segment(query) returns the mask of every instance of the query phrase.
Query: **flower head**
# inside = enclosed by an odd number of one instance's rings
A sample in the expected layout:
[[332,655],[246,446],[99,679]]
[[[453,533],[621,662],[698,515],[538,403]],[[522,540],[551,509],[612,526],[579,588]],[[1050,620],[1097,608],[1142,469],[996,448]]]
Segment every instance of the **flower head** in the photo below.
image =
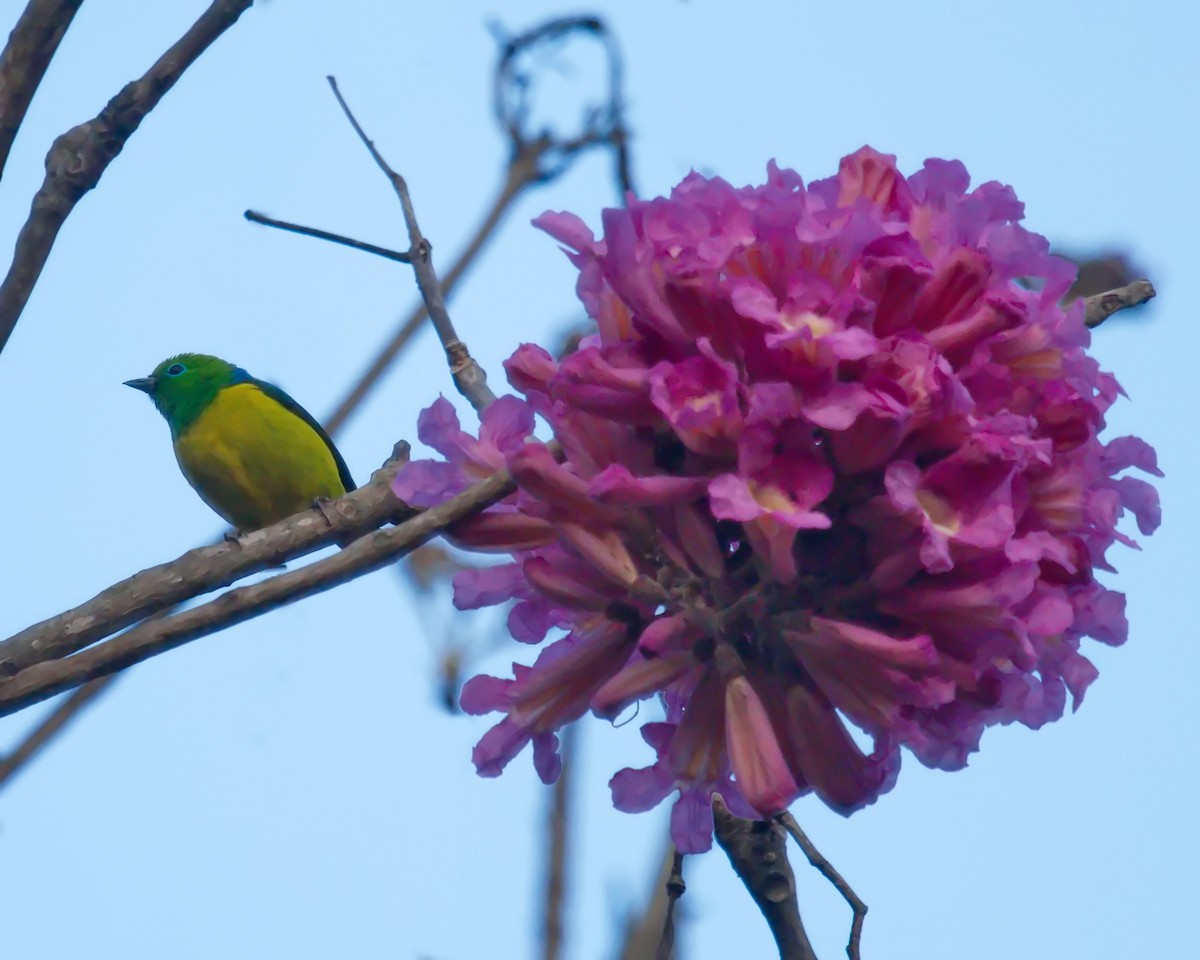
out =
[[[397,478],[397,492],[412,503],[434,503],[503,464],[520,490],[453,532],[460,544],[509,553],[510,564],[459,574],[455,600],[463,607],[515,601],[508,623],[516,640],[541,643],[553,627],[568,631],[508,680],[478,676],[463,689],[464,709],[505,715],[474,751],[479,772],[493,776],[529,742],[544,780],[558,776],[555,730],[590,710],[611,718],[637,700],[660,694],[666,715],[643,726],[655,763],[618,772],[610,783],[619,809],[644,810],[679,792],[671,827],[680,850],[703,850],[711,843],[710,793],[720,791],[734,810],[768,817],[809,791],[845,814],[872,802],[895,783],[904,746],[931,767],[961,768],[989,725],[1017,721],[1036,728],[1080,702],[1097,671],[1079,650],[1085,636],[1114,645],[1126,636],[1123,597],[1095,581],[1113,541],[1133,544],[1115,525],[1128,509],[1145,535],[1160,522],[1156,493],[1128,469],[1159,475],[1151,447],[1136,438],[1098,439],[1119,386],[1088,357],[1081,306],[1059,306],[1074,270],[1016,222],[1024,211],[1010,188],[991,182],[971,190],[962,164],[933,160],[906,179],[890,157],[865,148],[843,160],[837,176],[805,186],[797,174],[771,165],[764,185],[740,188],[693,173],[667,197],[604,212],[601,240],[570,214],[546,214],[535,222],[562,243],[580,272],[577,290],[599,330],[559,363],[533,344],[520,347],[505,367],[521,398],[503,398],[485,413],[479,439],[466,435],[443,400],[424,414],[421,434],[446,460],[414,462]],[[564,453],[560,460],[531,438],[534,412],[548,421]]]

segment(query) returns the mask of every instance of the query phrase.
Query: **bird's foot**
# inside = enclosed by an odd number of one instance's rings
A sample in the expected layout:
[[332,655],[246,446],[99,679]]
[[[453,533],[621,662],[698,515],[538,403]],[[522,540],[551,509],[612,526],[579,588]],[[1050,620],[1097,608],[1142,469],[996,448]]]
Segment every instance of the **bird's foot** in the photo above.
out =
[[235,530],[226,530],[223,535],[223,540],[228,543],[235,544],[240,547],[244,545],[240,533]]
[[333,502],[331,498],[322,496],[313,497],[311,507],[318,510],[332,529],[337,530],[341,524],[339,519],[335,513],[329,509],[329,505]]
[[[346,520],[335,511],[330,509],[330,504],[334,502],[331,498],[320,496],[313,498],[312,507],[320,512],[333,532],[338,533],[346,526]],[[347,533],[335,537],[333,541],[343,548],[355,539],[355,534]]]

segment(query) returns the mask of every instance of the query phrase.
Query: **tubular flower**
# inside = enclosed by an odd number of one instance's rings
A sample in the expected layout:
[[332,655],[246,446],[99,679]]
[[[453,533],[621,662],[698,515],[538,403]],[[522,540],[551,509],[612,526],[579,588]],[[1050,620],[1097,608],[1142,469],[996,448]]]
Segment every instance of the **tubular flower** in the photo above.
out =
[[[843,160],[837,176],[805,186],[796,173],[771,165],[764,185],[742,188],[692,173],[669,196],[603,212],[601,240],[572,214],[548,213],[535,222],[562,244],[579,273],[578,294],[599,330],[560,362],[536,345],[521,345],[505,366],[516,391],[484,412],[479,438],[466,434],[443,399],[422,416],[421,437],[445,458],[409,464],[395,484],[407,502],[433,504],[501,465],[510,470],[519,492],[451,531],[459,544],[509,554],[508,564],[459,574],[455,599],[461,608],[515,601],[508,620],[515,639],[540,644],[554,628],[568,631],[510,679],[477,676],[463,689],[464,710],[505,715],[474,749],[479,773],[492,777],[529,742],[543,780],[558,776],[555,730],[589,710],[610,719],[645,697],[660,696],[665,713],[642,729],[655,763],[619,771],[610,782],[617,808],[642,811],[678,792],[671,828],[680,850],[700,851],[711,845],[710,795],[718,790],[735,810],[769,817],[810,791],[844,814],[871,803],[897,780],[902,746],[930,767],[960,769],[989,725],[1016,721],[1037,728],[1080,702],[1097,671],[1079,650],[1084,637],[1119,645],[1127,636],[1123,597],[1096,582],[1113,541],[1134,544],[1115,524],[1128,509],[1145,535],[1160,523],[1157,495],[1132,469],[1160,476],[1151,447],[1135,437],[1099,440],[1106,412],[1121,388],[1088,356],[1082,304],[1060,307],[1074,267],[1048,253],[1047,241],[1016,224],[1024,210],[1009,187],[990,182],[973,189],[961,163],[933,160],[906,179],[889,156],[864,148]],[[535,413],[546,420],[561,446],[561,460],[532,437]]]

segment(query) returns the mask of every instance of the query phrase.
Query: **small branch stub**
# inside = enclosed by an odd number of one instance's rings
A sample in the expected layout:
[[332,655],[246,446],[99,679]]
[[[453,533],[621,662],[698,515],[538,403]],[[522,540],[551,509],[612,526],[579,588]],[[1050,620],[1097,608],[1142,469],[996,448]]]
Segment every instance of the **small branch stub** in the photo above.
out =
[[1156,291],[1150,281],[1142,279],[1125,286],[1089,297],[1085,301],[1085,322],[1088,327],[1097,327],[1116,312],[1144,304],[1156,296]]

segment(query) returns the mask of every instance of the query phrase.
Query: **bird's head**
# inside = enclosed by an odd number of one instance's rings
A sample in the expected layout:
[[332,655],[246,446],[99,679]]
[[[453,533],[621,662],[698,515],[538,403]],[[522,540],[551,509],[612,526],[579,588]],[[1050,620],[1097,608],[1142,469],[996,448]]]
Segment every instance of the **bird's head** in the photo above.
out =
[[173,436],[181,434],[212,401],[220,390],[234,381],[239,368],[220,358],[203,354],[183,353],[162,361],[149,376],[125,381],[126,385],[147,393],[168,423]]

